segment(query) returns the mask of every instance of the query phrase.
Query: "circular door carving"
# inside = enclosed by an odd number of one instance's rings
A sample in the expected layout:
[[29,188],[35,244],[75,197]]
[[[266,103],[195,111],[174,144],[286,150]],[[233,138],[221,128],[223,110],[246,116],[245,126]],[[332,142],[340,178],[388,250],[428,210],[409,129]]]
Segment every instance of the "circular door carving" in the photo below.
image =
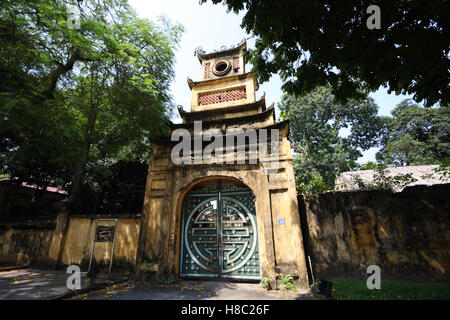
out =
[[257,241],[257,235],[256,222],[254,217],[243,203],[236,199],[228,196],[223,198],[222,207],[222,238],[223,246],[222,248],[224,257],[223,262],[222,273],[225,274],[239,270],[244,267],[244,272],[256,272],[256,263],[252,262],[248,265],[249,261],[253,256],[255,252]]
[[182,237],[180,275],[192,277],[214,277],[252,279],[260,279],[260,269],[258,248],[257,225],[254,203],[254,197],[249,188],[228,184],[210,185],[187,195],[183,202]]

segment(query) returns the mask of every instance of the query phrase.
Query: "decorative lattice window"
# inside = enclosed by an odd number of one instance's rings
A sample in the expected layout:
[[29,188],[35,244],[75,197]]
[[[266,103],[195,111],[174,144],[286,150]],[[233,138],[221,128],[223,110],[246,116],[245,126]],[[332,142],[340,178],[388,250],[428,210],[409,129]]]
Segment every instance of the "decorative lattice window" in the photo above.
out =
[[209,93],[203,93],[198,95],[198,105],[208,105],[237,100],[245,99],[247,98],[245,85],[242,87],[234,88],[226,90]]
[[239,59],[239,57],[234,57],[233,60],[233,69],[235,69],[236,70],[240,68]]
[[210,63],[205,63],[204,66],[204,79],[209,79],[210,77],[210,73],[211,69],[210,71],[211,67],[210,69]]

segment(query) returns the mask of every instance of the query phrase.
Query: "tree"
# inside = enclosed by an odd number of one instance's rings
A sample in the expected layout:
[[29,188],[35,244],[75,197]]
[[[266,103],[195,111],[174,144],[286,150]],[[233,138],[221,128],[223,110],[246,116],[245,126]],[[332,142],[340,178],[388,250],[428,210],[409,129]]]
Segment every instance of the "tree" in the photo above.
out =
[[79,201],[80,211],[86,213],[98,214],[131,213],[137,213],[141,211],[144,201],[146,177],[147,179],[148,164],[135,161],[107,161],[100,160],[96,162],[91,161],[88,163],[86,177],[81,189],[82,196]]
[[[0,170],[12,176],[22,173],[23,180],[34,179],[38,185],[43,186],[51,181],[62,180],[71,190],[71,202],[76,204],[85,176],[87,165],[107,156],[114,161],[141,159],[149,154],[151,138],[166,133],[165,123],[173,105],[168,90],[169,84],[173,77],[174,50],[183,29],[178,25],[172,25],[163,18],[158,25],[147,20],[138,18],[125,1],[119,0],[98,1],[94,0],[75,2],[80,12],[80,29],[68,28],[68,1],[29,1],[3,1],[0,10],[0,73],[2,84],[0,91],[0,137],[1,141]],[[106,153],[97,149],[100,142],[107,147]]]
[[333,188],[335,176],[338,172],[351,170],[357,167],[356,161],[361,155],[361,150],[366,150],[378,143],[383,122],[377,114],[378,108],[372,98],[366,96],[364,100],[350,100],[346,103],[337,103],[330,87],[319,87],[303,97],[296,97],[285,93],[279,106],[282,117],[290,120],[290,135],[295,153],[294,166],[297,187],[300,192],[310,191],[319,193]]
[[[248,53],[256,73],[257,78],[261,83],[268,80],[272,74],[279,73],[284,82],[283,89],[290,94],[303,95],[316,87],[331,84],[336,98],[341,101],[359,96],[358,87],[368,91],[375,91],[381,86],[387,87],[389,92],[413,94],[416,101],[426,100],[428,106],[438,102],[444,105],[450,103],[448,70],[450,69],[448,38],[448,24],[450,20],[448,2],[424,0],[406,1],[377,0],[371,1],[338,1],[326,0],[322,1],[290,0],[211,0],[216,4],[222,2],[232,11],[246,10],[241,26],[255,38],[255,48]],[[373,13],[367,10],[370,5],[377,5],[381,11],[381,29],[369,29],[366,24]],[[201,0],[202,4],[208,0]]]
[[368,162],[361,164],[358,170],[376,170],[380,168],[380,165],[372,161],[368,161]]
[[381,150],[377,154],[377,160],[387,165],[394,166],[421,165],[426,164],[436,164],[441,162],[450,156],[450,109],[446,107],[425,108],[419,105],[410,99],[406,99],[396,106],[392,111],[392,118],[386,118],[386,135],[383,137]]

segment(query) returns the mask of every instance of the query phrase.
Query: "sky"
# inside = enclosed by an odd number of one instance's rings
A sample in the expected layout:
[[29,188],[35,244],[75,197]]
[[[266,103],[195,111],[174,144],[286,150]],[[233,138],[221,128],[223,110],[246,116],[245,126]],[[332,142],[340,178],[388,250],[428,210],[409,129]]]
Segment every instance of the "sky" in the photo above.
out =
[[[184,26],[185,30],[183,34],[176,54],[175,77],[170,89],[175,105],[182,105],[185,110],[190,111],[191,92],[187,84],[187,77],[199,82],[201,75],[200,63],[194,53],[196,48],[200,46],[207,52],[217,50],[224,45],[228,47],[238,44],[242,39],[247,38],[247,48],[252,48],[255,40],[240,27],[244,12],[242,11],[238,14],[227,12],[226,7],[220,4],[215,6],[209,1],[201,6],[198,0],[128,0],[131,5],[140,17],[156,20],[159,16],[164,15],[174,23],[179,23]],[[403,100],[413,96],[388,94],[386,89],[382,88],[370,94],[379,107],[379,115],[390,115],[390,111]],[[265,91],[267,105],[280,102],[282,93],[281,87],[282,83],[278,75],[274,75],[269,81],[260,85],[255,98],[261,97]],[[359,164],[369,161],[375,161],[375,154],[379,148],[372,148],[362,153],[362,157],[358,160]],[[181,122],[177,114],[171,121],[176,122]],[[251,71],[251,66],[246,64],[246,71]],[[278,109],[276,113],[278,119]]]

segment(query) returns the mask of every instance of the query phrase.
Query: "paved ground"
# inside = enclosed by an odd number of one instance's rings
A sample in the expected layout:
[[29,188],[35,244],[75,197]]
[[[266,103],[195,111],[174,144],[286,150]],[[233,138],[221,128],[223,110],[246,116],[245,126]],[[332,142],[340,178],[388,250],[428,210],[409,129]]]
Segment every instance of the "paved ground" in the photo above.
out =
[[[28,268],[17,270],[4,272],[0,272],[0,300],[23,300],[46,299],[52,299],[71,292],[67,287],[66,281],[70,275],[63,270],[43,270]],[[81,287],[85,288],[88,283],[84,280],[87,280],[86,273],[82,273],[81,278]],[[106,280],[99,278],[98,283],[102,284]]]
[[2,272],[0,274],[0,300],[9,299],[13,300],[20,299],[28,300],[33,299],[48,299],[54,296],[61,295],[67,292],[66,282],[69,275],[62,271],[49,271],[33,269],[23,269],[14,271]]
[[[80,299],[97,300],[102,299],[135,300],[178,300],[182,299],[199,300],[250,300],[293,299],[307,299],[311,296],[309,291],[292,292],[266,291],[258,283],[238,283],[211,281],[186,281],[182,280],[170,285],[145,284],[128,282],[112,285],[100,290],[94,291],[71,298]],[[66,284],[69,275],[63,270],[43,270],[28,268],[0,273],[0,300],[17,300],[54,299],[70,292]],[[82,273],[81,282],[82,289],[86,287],[86,273]],[[107,283],[100,276],[96,284]],[[113,279],[119,279],[121,275],[113,275]]]
[[178,281],[177,283],[170,285],[133,284],[129,283],[120,285],[111,286],[102,290],[74,297],[74,299],[78,299],[99,300],[103,299],[122,300],[181,300],[185,299],[196,300],[267,300],[284,299],[288,300],[301,299],[307,299],[311,297],[310,291],[303,291],[294,293],[290,292],[265,291],[259,284],[220,282],[214,281]]

